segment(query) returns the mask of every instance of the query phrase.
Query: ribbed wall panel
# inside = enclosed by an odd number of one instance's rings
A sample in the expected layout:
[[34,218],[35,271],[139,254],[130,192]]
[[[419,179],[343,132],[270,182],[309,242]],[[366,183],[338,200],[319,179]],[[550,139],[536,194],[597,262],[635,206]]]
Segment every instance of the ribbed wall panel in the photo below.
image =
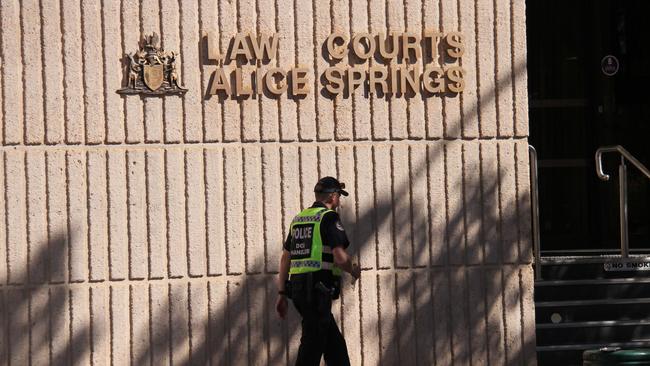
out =
[[[29,295],[27,290],[23,289],[9,289],[5,292],[7,294],[5,311],[9,314],[6,327],[9,333],[7,334],[29,334],[30,327],[29,314]],[[31,355],[29,351],[30,341],[29,337],[22,336],[13,338],[8,340],[8,364],[28,364]]]
[[[466,70],[472,70],[477,69],[477,41],[476,32],[477,28],[476,15],[476,6],[477,0],[457,0],[459,3],[460,19],[459,30],[465,35],[471,35],[464,38],[466,50],[459,64]],[[465,74],[466,89],[460,97],[462,109],[462,136],[465,138],[475,138],[480,136],[478,114],[479,98],[478,81],[479,77],[478,72],[470,72]],[[502,3],[507,5],[506,1]]]
[[29,282],[36,283],[42,283],[46,282],[46,257],[39,254],[39,247],[48,242],[46,211],[45,151],[28,151],[26,156],[27,192],[27,243],[29,270]]
[[[143,21],[140,12],[141,9],[139,1],[131,0],[124,0],[122,3],[121,13],[122,25],[122,38],[123,56],[136,51],[129,46],[133,44],[138,44]],[[144,102],[135,98],[124,98],[124,108],[126,133],[125,140],[126,143],[137,143],[143,141],[145,136],[145,128],[143,111],[144,105],[150,103],[151,101]],[[174,45],[174,49],[179,50],[178,45]],[[182,117],[180,115],[176,118],[180,121]]]
[[224,273],[226,268],[225,253],[225,231],[224,200],[223,149],[204,149],[206,200],[206,228],[208,271],[208,275],[219,275]]
[[[158,98],[149,98],[144,101],[144,113],[145,141],[150,142],[161,142],[163,138],[162,99]],[[142,27],[145,34],[150,34],[154,32],[160,35],[161,34],[159,2],[155,0],[146,0],[141,2],[142,15],[141,13]]]
[[[204,139],[205,142],[216,142],[221,140],[222,134],[222,105],[217,98],[201,98]],[[215,1],[201,1],[200,4],[199,14],[200,18],[199,22],[201,31],[200,38],[201,43],[207,40],[207,34],[218,35],[219,25],[218,3]],[[211,75],[218,66],[215,60],[209,60],[205,46],[202,46],[199,53],[199,61],[203,66],[201,69],[201,90],[206,90],[210,84]]]
[[[408,0],[332,1],[243,0],[72,2],[44,1],[1,1],[0,186],[0,328],[12,337],[0,337],[0,364],[210,364],[214,365],[293,364],[300,339],[300,320],[293,308],[284,322],[275,315],[277,265],[292,216],[313,201],[313,187],[319,176],[332,175],[344,181],[350,194],[339,211],[352,245],[349,251],[363,267],[362,279],[353,284],[345,280],[342,297],[331,309],[345,335],[353,365],[535,364],[529,177],[524,1]],[[326,96],[319,77],[327,67],[349,61],[328,62],[321,46],[334,30],[342,33],[408,31],[419,34],[426,30],[462,31],[466,51],[460,62],[441,54],[437,60],[422,59],[411,65],[421,69],[430,62],[456,63],[465,69],[466,92],[441,96],[371,95],[358,88],[349,95]],[[181,53],[177,67],[181,83],[190,90],[184,97],[144,98],[116,94],[124,81],[122,56],[136,50],[141,33],[160,33],[163,49]],[[207,95],[214,69],[290,67],[294,65],[310,68],[310,93],[304,98],[262,95],[239,99]],[[236,32],[280,36],[279,50],[272,61],[253,64],[207,60],[206,35],[211,32],[222,55]],[[382,64],[374,58],[362,67]]]
[[[526,220],[517,220],[517,212],[528,206],[515,200],[524,193],[514,185],[525,185],[514,168],[523,149],[509,141],[437,142],[348,146],[344,144],[294,147],[270,146],[164,148],[157,150],[102,148],[91,149],[7,151],[3,160],[7,226],[5,241],[10,283],[26,289],[47,281],[53,284],[49,296],[68,290],[69,304],[57,308],[38,291],[27,313],[40,314],[44,305],[59,321],[71,321],[71,333],[82,340],[75,347],[97,341],[97,350],[113,348],[113,357],[140,357],[162,359],[168,354],[152,354],[166,342],[140,333],[171,334],[176,343],[171,346],[179,360],[209,357],[202,345],[210,338],[208,314],[227,312],[229,333],[246,326],[252,343],[268,344],[269,351],[249,354],[248,347],[232,350],[254,363],[269,357],[271,350],[280,351],[273,338],[279,324],[273,313],[273,276],[282,240],[282,213],[264,214],[291,205],[304,205],[314,178],[330,172],[349,183],[353,200],[345,202],[340,214],[353,242],[352,253],[360,253],[365,276],[353,287],[345,287],[339,315],[350,344],[363,348],[359,361],[400,359],[409,362],[435,356],[405,340],[393,339],[391,329],[399,329],[395,336],[423,333],[419,321],[451,321],[450,325],[432,327],[431,334],[440,352],[448,348],[457,361],[483,360],[481,333],[490,347],[502,347],[504,360],[512,362],[527,345],[521,340],[522,320],[530,318],[531,302],[518,303],[530,289],[526,287],[527,257],[518,254],[529,231]],[[226,274],[229,301],[213,311],[210,307],[221,301],[210,295],[209,278]],[[488,201],[476,198],[493,196],[493,222],[501,224],[494,231],[494,241],[481,241],[491,228],[486,227]],[[284,174],[296,178],[296,169],[310,177],[291,184],[303,190],[280,189]],[[172,309],[163,328],[153,330],[155,308]],[[445,210],[442,229],[435,219],[422,220],[429,210]],[[72,349],[72,357],[101,359],[101,355]],[[115,336],[121,328],[131,332],[132,342]],[[496,174],[496,188],[484,187],[490,174]],[[472,309],[480,299],[487,299],[487,310]],[[10,289],[9,301],[20,301],[21,293]],[[274,196],[282,205],[265,204]],[[500,263],[518,261],[522,262],[502,268]],[[169,281],[170,296],[159,293],[167,290],[165,281]],[[91,319],[102,324],[87,328]],[[313,160],[322,162],[316,166],[306,166]],[[51,337],[37,328],[33,333]],[[131,309],[126,318],[121,308]],[[67,319],[56,312],[68,311]],[[119,284],[129,278],[131,285]],[[458,197],[448,197],[456,189]],[[229,246],[223,246],[224,233]]]
[[48,307],[49,298],[48,289],[43,287],[32,291],[31,293],[29,315],[32,320],[30,329],[31,337],[30,344],[31,354],[30,356],[33,364],[47,364],[49,361],[49,348],[41,345],[48,343],[49,333],[49,325],[47,321],[39,321],[40,319],[47,320],[48,316],[49,306]]
[[[129,286],[129,296],[130,328],[131,336],[130,351],[131,363],[140,365],[144,364],[150,357],[150,321],[149,292],[148,294],[149,287],[144,283],[134,283]],[[186,321],[182,323],[179,321],[176,328],[172,331],[172,333],[187,325]],[[187,303],[187,299],[184,299],[183,303]]]
[[392,238],[396,248],[395,255],[395,262],[394,266],[397,268],[411,268],[414,251],[413,253],[413,247],[411,225],[412,223],[410,201],[411,192],[410,190],[409,163],[408,146],[404,145],[397,145],[392,148],[392,188],[393,200],[391,205],[393,210],[393,230]]
[[486,272],[484,268],[476,267],[470,267],[466,273],[466,277],[468,289],[468,315],[470,338],[470,363],[480,365],[488,364],[488,355],[491,350],[488,350],[488,346],[486,332],[487,328],[486,323],[486,304],[484,300],[486,295],[485,288],[485,276]]
[[[187,214],[187,230],[188,274],[192,277],[197,277],[206,275],[207,268],[206,255],[206,221],[205,216],[206,208],[203,151],[199,149],[185,152],[185,167]],[[260,229],[253,232],[259,233]]]
[[496,141],[482,142],[480,147],[481,165],[481,195],[483,208],[482,213],[483,224],[482,227],[482,237],[484,241],[485,262],[490,263],[498,263],[501,258],[502,250],[499,232],[499,197],[498,164],[497,145]]
[[99,144],[106,141],[106,122],[104,92],[104,66],[102,58],[103,48],[103,25],[101,14],[103,4],[98,0],[82,2],[83,46],[82,50],[83,70],[84,102],[85,109],[87,114],[85,120],[86,144]]
[[476,0],[476,40],[477,46],[475,53],[478,60],[476,67],[476,73],[478,80],[478,120],[480,128],[480,136],[483,138],[491,138],[497,136],[497,130],[498,122],[496,97],[497,98],[495,58],[495,52],[494,27],[495,23],[494,16],[494,1],[488,0]]
[[149,278],[160,279],[165,278],[168,272],[167,267],[168,260],[167,251],[167,227],[166,223],[167,209],[165,198],[165,176],[164,151],[151,149],[146,152],[146,180],[148,245],[148,253],[147,257]]
[[66,111],[64,118],[66,126],[66,144],[80,144],[85,142],[85,120],[86,112],[84,107],[83,66],[84,59],[82,54],[83,46],[82,39],[83,41],[81,18],[81,7],[79,3],[69,2],[61,2],[61,18],[63,38],[64,92],[64,96]]
[[[110,144],[116,144],[125,141],[126,136],[124,106],[124,100],[115,91],[121,87],[122,81],[123,66],[119,63],[115,63],[114,60],[124,57],[122,41],[123,37],[122,30],[121,3],[116,1],[103,3],[101,9],[103,26],[102,30],[103,34],[103,44],[104,90],[104,100],[106,127],[106,142]],[[52,97],[48,88],[47,97]],[[57,89],[54,89],[51,94],[57,93]],[[48,61],[46,68],[50,65]],[[47,126],[51,125],[48,121]]]
[[463,147],[462,155],[463,167],[463,175],[462,179],[463,185],[464,224],[466,229],[465,233],[466,241],[466,259],[468,264],[478,264],[483,262],[485,247],[481,236],[482,224],[482,219],[481,215],[482,211],[481,186],[480,163],[480,146],[477,144],[468,144]]
[[[325,98],[318,96],[315,99],[317,133],[319,141],[329,141],[334,139],[335,128],[336,124],[334,111],[335,107],[335,102],[333,98]],[[322,45],[333,30],[333,21],[330,16],[318,16],[318,14],[330,14],[331,10],[331,5],[329,1],[317,1],[312,3],[314,30],[313,45]],[[321,47],[314,47],[314,60],[313,71],[314,75],[322,75],[327,68],[331,66],[330,60],[324,55]],[[314,92],[321,92],[321,84],[319,79],[314,76]],[[284,113],[279,116],[284,116]]]
[[377,218],[377,230],[379,254],[378,257],[378,269],[389,269],[394,266],[395,248],[393,233],[392,192],[391,188],[392,178],[392,171],[391,167],[392,163],[390,145],[381,145],[374,148],[375,178],[374,184],[375,196],[375,210],[374,214]]
[[[455,95],[448,92],[443,100],[443,137],[451,139],[459,139],[462,135],[462,122],[460,99],[463,94]],[[460,30],[462,21],[458,13],[458,0],[453,1],[443,1],[439,3],[440,25],[440,30],[447,31],[451,29]],[[461,61],[457,59],[451,58],[444,52],[441,56],[445,64],[458,66]]]
[[526,141],[517,141],[515,146],[516,160],[517,196],[517,210],[519,249],[520,256],[519,261],[523,263],[528,263],[533,261],[532,221],[526,218],[532,217],[531,199],[525,199],[525,197],[531,197],[530,176],[529,171],[521,167],[529,166],[529,149]]
[[90,364],[92,348],[90,347],[91,333],[89,325],[91,324],[89,294],[90,288],[80,286],[71,288],[69,292],[70,299],[70,307],[69,307],[71,323],[70,330],[70,351],[72,364]]
[[[40,252],[47,258],[49,271],[48,278],[51,283],[62,283],[68,281],[68,248],[69,242],[68,238],[67,201],[65,151],[51,151],[46,152],[47,172],[47,196],[48,240],[47,244],[41,243],[41,245],[47,245],[46,249],[41,247]],[[120,238],[113,235],[109,231],[110,238]],[[111,264],[111,273],[116,268]]]
[[179,12],[180,18],[181,43],[178,49],[182,56],[183,60],[178,71],[182,73],[181,83],[189,89],[183,99],[183,122],[185,129],[185,142],[192,143],[202,142],[204,136],[202,118],[202,106],[201,99],[205,92],[201,90],[200,75],[201,64],[199,61],[199,15],[198,2],[195,1],[186,3],[178,2],[182,6]]
[[128,254],[128,245],[129,241],[128,226],[127,186],[126,163],[126,156],[125,151],[121,150],[108,152],[107,178],[108,188],[108,215],[109,221],[108,244],[109,276],[111,280],[122,280],[128,278],[129,259]]
[[486,298],[494,300],[487,303],[486,312],[486,322],[488,330],[487,334],[487,338],[489,353],[488,364],[492,364],[497,365],[502,364],[506,364],[505,336],[504,332],[505,326],[503,303],[499,298],[503,296],[504,292],[503,285],[503,275],[501,269],[489,268],[485,271]]
[[[342,92],[334,98],[334,120],[335,124],[334,133],[335,139],[340,140],[350,140],[354,139],[354,131],[353,102],[354,96],[345,98]],[[344,34],[350,34],[351,24],[355,15],[350,12],[350,1],[342,0],[331,0],[331,27],[333,32],[340,32]],[[346,67],[348,63],[348,58],[344,58],[337,62],[335,66]],[[348,94],[357,94],[350,90]]]
[[449,261],[449,255],[446,225],[446,195],[445,174],[441,173],[445,171],[444,152],[445,145],[441,143],[427,146],[428,201],[429,207],[429,230],[431,239],[429,243],[431,260],[432,265],[446,265]]
[[[180,26],[179,9],[179,3],[175,1],[162,1],[161,3],[161,46],[165,49],[181,52],[181,37],[179,31]],[[179,143],[184,141],[184,133],[183,110],[182,100],[178,98],[163,98],[164,143]],[[123,40],[124,53],[135,52],[131,48],[132,40],[127,44],[127,39],[123,36]],[[182,68],[182,59],[177,66]],[[123,9],[126,5],[122,3]]]
[[88,222],[87,197],[88,193],[86,163],[86,154],[82,151],[69,150],[66,154],[66,166],[67,172],[66,179],[67,183],[68,205],[68,235],[69,245],[68,252],[69,256],[68,267],[69,268],[68,279],[71,282],[82,282],[87,280],[89,272]]
[[[249,142],[260,140],[260,120],[259,99],[254,99],[250,98],[243,98],[239,103],[241,110],[241,123],[242,141]],[[251,9],[255,8],[255,0],[239,0],[237,4],[240,15],[238,19],[238,31],[249,30],[256,33],[256,19],[258,15],[254,12],[248,11],[241,11],[241,9]],[[247,84],[252,85],[252,79],[250,76],[251,72],[256,68],[256,62],[252,65],[248,62],[242,62],[240,66],[242,69],[242,77]]]
[[5,229],[0,231],[0,284],[6,284],[8,279],[7,256],[7,217],[6,194],[6,185],[5,162],[5,154],[3,151],[0,155],[0,181],[3,188],[4,192],[0,193],[0,223]]
[[[70,364],[71,360],[71,336],[70,331],[71,327],[70,296],[70,290],[63,286],[54,286],[49,289],[49,319],[52,331],[49,341],[50,350],[50,364]],[[126,322],[119,327],[111,328],[111,334],[116,334],[116,330],[123,330],[123,339],[128,342],[128,318],[126,318]],[[111,312],[111,319],[119,320],[119,318],[114,318]]]
[[515,125],[514,130],[516,137],[527,137],[529,132],[528,113],[528,99],[526,57],[527,53],[526,36],[526,28],[525,13],[525,3],[521,1],[513,1],[511,4],[511,46],[513,63],[511,73],[511,83],[513,88]]
[[375,198],[373,186],[374,178],[373,155],[371,146],[356,146],[354,157],[355,161],[364,161],[364,164],[358,165],[356,171],[356,191],[357,203],[355,208],[357,212],[358,220],[362,221],[366,224],[354,227],[355,238],[355,248],[358,244],[358,249],[360,266],[365,269],[373,269],[377,268],[378,253],[377,252],[376,219],[374,215]]
[[498,137],[511,137],[514,133],[514,122],[512,76],[512,58],[503,58],[499,56],[503,50],[510,50],[512,40],[510,31],[512,22],[510,18],[511,14],[511,4],[507,2],[500,2],[496,1],[494,5],[495,23],[494,31],[495,43],[495,53],[497,96],[497,107]]
[[[407,139],[409,135],[408,126],[408,119],[407,102],[404,96],[398,96],[386,98],[388,104],[390,131],[390,138],[393,140],[400,140]],[[392,31],[396,31],[405,30],[404,17],[405,11],[404,6],[401,0],[386,0],[385,25],[385,35]],[[392,59],[390,65],[397,65],[397,59]]]
[[43,96],[42,47],[34,47],[30,45],[41,44],[41,22],[31,21],[33,19],[37,19],[41,18],[39,6],[39,1],[28,0],[21,3],[22,58],[24,65],[23,83],[24,93],[24,99],[25,103],[23,112],[25,117],[25,143],[29,144],[42,143],[44,139],[44,125]]
[[507,142],[499,142],[498,148],[499,182],[499,219],[503,254],[502,261],[506,263],[516,263],[519,257],[518,252],[519,250],[518,245],[517,234],[518,230],[517,225],[517,213],[515,165],[515,144],[509,141]]
[[244,215],[245,219],[244,227],[245,231],[246,255],[246,273],[263,273],[265,261],[264,254],[264,214],[262,192],[263,181],[261,163],[261,148],[257,147],[247,149],[244,153],[244,193],[245,201],[244,205],[245,211]]
[[435,269],[432,273],[431,280],[433,303],[433,323],[434,345],[434,355],[436,363],[447,364],[453,364],[453,358],[452,349],[453,345],[450,331],[453,327],[450,313],[452,305],[448,270],[444,269]]
[[111,347],[110,358],[111,364],[128,364],[131,360],[132,353],[130,344],[133,337],[132,327],[133,325],[130,310],[130,295],[129,286],[111,286],[109,295],[110,303],[111,335],[110,340]]
[[380,344],[380,355],[382,364],[398,364],[398,343],[396,338],[401,335],[396,330],[397,326],[396,311],[396,299],[397,295],[395,287],[396,277],[396,273],[387,272],[377,273],[378,291],[378,305],[379,309],[378,320],[380,331],[380,336],[378,340]]
[[[140,150],[127,151],[126,157],[127,169],[127,188],[128,194],[127,201],[128,209],[127,214],[129,241],[128,240],[129,262],[129,279],[143,279],[147,278],[147,262],[143,260],[147,255],[147,231],[146,208],[147,200],[145,182],[145,160],[144,151]],[[183,175],[176,172],[176,176]]]
[[171,278],[179,278],[187,275],[187,240],[186,201],[184,151],[180,149],[171,149],[166,151],[166,168],[165,172],[166,182],[167,225],[167,245],[168,273]]
[[13,145],[23,143],[24,131],[24,86],[22,80],[22,76],[25,65],[22,58],[21,37],[22,37],[21,26],[21,17],[20,2],[17,0],[1,2],[0,7],[2,26],[2,42],[1,46],[2,54],[2,83],[3,105],[2,112],[3,145]]
[[151,339],[150,350],[151,360],[153,364],[169,364],[170,347],[169,338],[170,340],[171,329],[169,321],[170,307],[168,290],[169,286],[165,283],[154,283],[149,284],[150,313],[152,321],[154,321],[155,326],[152,327],[150,333]]
[[29,269],[27,260],[28,252],[27,245],[27,196],[26,187],[25,160],[26,153],[23,151],[10,151],[5,153],[5,172],[7,179],[5,180],[6,214],[6,225],[5,225],[7,245],[7,284],[18,284],[27,282]]
[[[306,145],[299,148],[299,170],[300,187],[295,186],[291,189],[296,190],[300,193],[300,207],[308,207],[313,201],[313,191],[312,182],[316,182],[319,176],[334,175],[339,176],[336,173],[336,160],[335,149],[331,147],[319,148],[315,145]],[[289,173],[295,175],[295,172]]]
[[466,262],[466,253],[467,251],[465,237],[466,229],[465,231],[463,196],[462,194],[454,193],[462,188],[462,144],[458,141],[455,141],[445,144],[445,186],[447,243],[449,250],[449,264],[461,264]]
[[[336,170],[332,170],[332,173],[337,172],[337,176],[342,182],[346,182],[346,190],[352,195],[356,196],[358,191],[355,188],[356,184],[355,171],[354,147],[346,145],[341,145],[336,147],[336,155],[337,163]],[[357,213],[351,201],[346,204],[344,202],[338,210],[342,223],[350,228],[346,234],[351,242],[357,242],[357,237],[354,229],[358,220]],[[304,184],[304,191],[313,192],[312,184]],[[358,253],[358,248],[350,249],[351,254]],[[319,176],[325,176],[330,173],[323,171]]]
[[449,269],[450,293],[449,300],[450,302],[451,346],[454,363],[463,364],[470,364],[470,346],[471,338],[466,335],[471,329],[469,322],[469,308],[472,304],[468,303],[468,282],[466,276],[466,269],[457,267]]
[[111,322],[109,309],[109,288],[103,286],[101,287],[95,287],[90,289],[90,306],[92,330],[91,329],[92,355],[92,360],[91,364],[96,365],[110,365],[110,322]]
[[87,153],[88,184],[91,188],[88,192],[88,198],[89,235],[90,281],[103,281],[108,279],[108,266],[107,236],[108,232],[107,179],[107,173],[106,169],[107,163],[105,151],[91,151]]
[[[423,98],[420,98],[416,95],[406,94],[409,98],[407,101],[409,139],[424,139],[426,134],[425,127],[425,111],[424,106],[425,102]],[[422,14],[423,7],[422,0],[406,0],[404,10],[404,29],[409,32],[415,33],[421,36],[423,31]],[[413,62],[413,50],[409,58],[413,64],[411,67],[413,68],[417,67],[420,72],[424,71],[424,67],[427,57],[424,57],[426,52],[423,52],[419,60]]]

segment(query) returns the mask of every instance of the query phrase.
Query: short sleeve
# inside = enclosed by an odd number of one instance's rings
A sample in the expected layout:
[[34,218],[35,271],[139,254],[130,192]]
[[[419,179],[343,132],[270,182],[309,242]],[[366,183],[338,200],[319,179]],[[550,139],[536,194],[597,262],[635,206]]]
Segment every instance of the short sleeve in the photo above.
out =
[[347,248],[350,244],[339,216],[336,212],[327,212],[324,216],[321,222],[321,236],[324,244],[333,247],[340,247]]

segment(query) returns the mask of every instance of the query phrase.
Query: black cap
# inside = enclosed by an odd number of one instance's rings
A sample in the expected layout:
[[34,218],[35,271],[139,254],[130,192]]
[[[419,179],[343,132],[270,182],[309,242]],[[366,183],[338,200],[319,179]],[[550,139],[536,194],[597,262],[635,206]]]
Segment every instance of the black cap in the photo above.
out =
[[319,193],[332,193],[337,192],[344,196],[348,196],[348,192],[344,190],[345,184],[338,181],[337,179],[330,176],[327,176],[320,179],[317,183],[314,188],[314,192]]

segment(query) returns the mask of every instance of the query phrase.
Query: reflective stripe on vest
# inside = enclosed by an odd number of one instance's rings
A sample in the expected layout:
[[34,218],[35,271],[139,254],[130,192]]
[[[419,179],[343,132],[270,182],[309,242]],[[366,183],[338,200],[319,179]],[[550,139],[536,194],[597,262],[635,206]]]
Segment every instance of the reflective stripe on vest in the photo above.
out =
[[337,267],[332,263],[328,262],[323,262],[307,260],[298,260],[294,261],[291,261],[291,268],[298,267],[305,267],[330,270]]
[[331,270],[334,275],[341,276],[341,270],[332,262],[328,260],[323,260],[323,253],[327,254],[332,254],[332,248],[329,246],[324,246],[322,242],[320,227],[322,219],[325,213],[332,211],[328,209],[320,207],[305,209],[294,218],[290,226],[292,241],[290,245],[291,260],[289,274],[296,274],[314,272],[321,270]]

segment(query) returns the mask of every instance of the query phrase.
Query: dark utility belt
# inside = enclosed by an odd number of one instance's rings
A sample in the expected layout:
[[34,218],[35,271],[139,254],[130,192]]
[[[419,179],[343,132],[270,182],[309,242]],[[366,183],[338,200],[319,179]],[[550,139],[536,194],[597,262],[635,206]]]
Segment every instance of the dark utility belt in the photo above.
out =
[[340,279],[337,277],[334,278],[330,286],[326,285],[323,281],[315,279],[314,273],[304,273],[306,274],[292,275],[291,279],[286,281],[285,286],[285,290],[287,298],[296,298],[303,296],[310,298],[314,295],[314,290],[321,294],[328,296],[332,299],[338,299],[340,295]]

